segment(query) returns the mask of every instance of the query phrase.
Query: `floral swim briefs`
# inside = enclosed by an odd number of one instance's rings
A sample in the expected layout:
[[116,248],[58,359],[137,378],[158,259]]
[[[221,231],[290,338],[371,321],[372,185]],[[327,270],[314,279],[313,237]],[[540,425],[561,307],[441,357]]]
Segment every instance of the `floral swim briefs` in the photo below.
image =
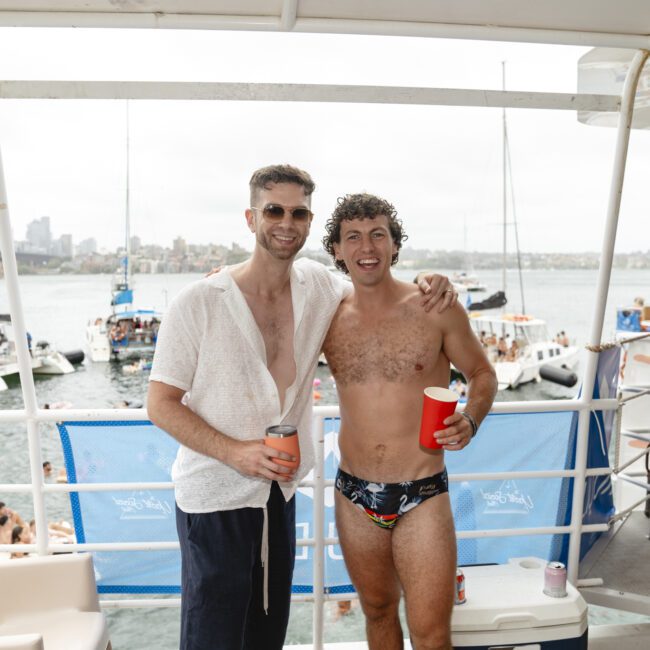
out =
[[446,469],[441,472],[425,478],[397,483],[377,483],[361,479],[351,475],[339,469],[336,476],[335,487],[340,493],[364,511],[373,522],[382,528],[391,529],[395,526],[401,516],[429,498],[448,492],[448,477]]

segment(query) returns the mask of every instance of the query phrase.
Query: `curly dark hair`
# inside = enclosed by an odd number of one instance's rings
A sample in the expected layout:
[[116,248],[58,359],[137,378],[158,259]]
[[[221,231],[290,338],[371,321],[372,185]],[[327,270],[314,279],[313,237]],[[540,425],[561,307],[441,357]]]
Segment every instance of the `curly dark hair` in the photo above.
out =
[[387,218],[391,236],[397,247],[397,252],[392,256],[391,266],[397,262],[399,253],[403,243],[408,237],[403,229],[401,220],[397,219],[397,212],[392,204],[385,200],[373,195],[364,193],[346,195],[337,199],[337,206],[325,226],[326,234],[322,241],[325,250],[333,259],[335,266],[344,273],[349,273],[347,266],[342,260],[337,260],[335,255],[334,244],[339,243],[341,238],[341,224],[343,220],[349,221],[357,219],[362,220],[367,218],[371,219],[384,214]]
[[316,186],[309,173],[291,165],[280,164],[260,168],[254,172],[249,182],[251,206],[255,204],[260,190],[269,189],[269,184],[286,183],[292,183],[302,186],[305,196],[309,198],[314,191]]

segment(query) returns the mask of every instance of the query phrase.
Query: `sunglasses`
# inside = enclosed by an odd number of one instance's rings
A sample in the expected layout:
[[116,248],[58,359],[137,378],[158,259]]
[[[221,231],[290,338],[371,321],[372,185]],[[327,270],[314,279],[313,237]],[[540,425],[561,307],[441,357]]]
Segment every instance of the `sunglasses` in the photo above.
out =
[[313,217],[313,213],[306,207],[298,207],[290,209],[285,209],[282,205],[276,204],[266,204],[263,208],[251,207],[251,209],[261,211],[264,218],[269,222],[278,223],[284,219],[285,211],[290,214],[294,221],[302,223],[306,223]]

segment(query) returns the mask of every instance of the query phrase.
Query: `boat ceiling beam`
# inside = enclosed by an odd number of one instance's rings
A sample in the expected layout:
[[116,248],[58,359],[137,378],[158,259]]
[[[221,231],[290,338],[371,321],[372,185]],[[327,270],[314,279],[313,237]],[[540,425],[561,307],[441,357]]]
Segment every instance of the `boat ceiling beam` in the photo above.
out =
[[494,24],[475,24],[443,22],[384,20],[378,19],[314,18],[297,16],[297,0],[283,0],[281,15],[244,15],[130,11],[9,11],[0,11],[0,27],[106,28],[216,30],[343,34],[417,37],[510,42],[638,49],[650,48],[649,34],[501,26]]
[[378,86],[206,82],[85,81],[5,80],[0,82],[0,99],[71,99],[196,100],[299,102],[458,106],[477,107],[494,107],[606,112],[619,112],[621,99],[615,95],[527,92],[467,89]]

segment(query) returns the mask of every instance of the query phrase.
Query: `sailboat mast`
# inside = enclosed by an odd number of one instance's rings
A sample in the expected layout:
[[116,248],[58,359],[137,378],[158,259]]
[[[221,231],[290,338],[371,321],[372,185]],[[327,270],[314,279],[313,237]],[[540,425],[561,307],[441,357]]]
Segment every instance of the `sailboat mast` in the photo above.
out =
[[[507,162],[506,139],[507,135],[506,126],[506,111],[504,106],[502,109],[502,204],[503,226],[503,252],[502,275],[502,290],[507,296],[507,193],[506,189],[507,181]],[[505,61],[502,61],[502,90],[505,91],[506,84],[505,79]]]
[[130,172],[130,132],[129,109],[129,103],[127,99],[126,106],[126,180],[125,211],[126,222],[125,227],[125,251],[124,280],[129,290],[131,288],[130,241],[130,186],[129,182]]

